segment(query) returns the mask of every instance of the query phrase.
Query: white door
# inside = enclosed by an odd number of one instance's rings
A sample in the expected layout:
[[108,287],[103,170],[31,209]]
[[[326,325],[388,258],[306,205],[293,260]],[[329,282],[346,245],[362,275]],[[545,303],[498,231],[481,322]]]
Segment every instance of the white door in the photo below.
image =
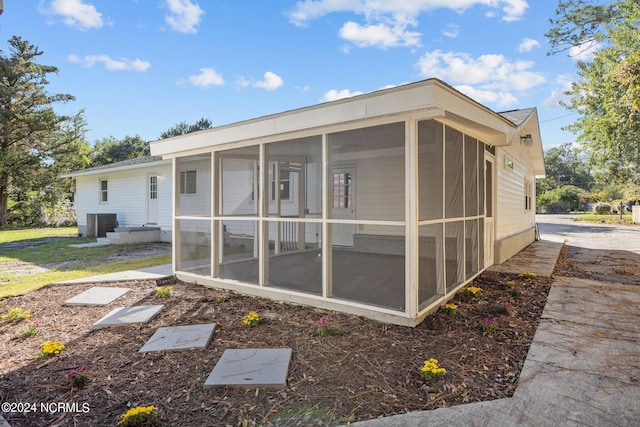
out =
[[494,242],[495,238],[494,223],[494,182],[493,159],[487,158],[485,160],[485,189],[484,193],[485,197],[484,203],[485,207],[484,245],[484,258],[485,268],[494,264]]
[[[332,206],[332,219],[355,220],[355,167],[341,167],[332,170],[332,187],[333,191]],[[332,224],[332,244],[335,246],[344,246],[353,247],[353,235],[355,231],[355,224]]]
[[147,218],[147,223],[152,224],[158,224],[158,178],[157,174],[149,174],[148,179]]

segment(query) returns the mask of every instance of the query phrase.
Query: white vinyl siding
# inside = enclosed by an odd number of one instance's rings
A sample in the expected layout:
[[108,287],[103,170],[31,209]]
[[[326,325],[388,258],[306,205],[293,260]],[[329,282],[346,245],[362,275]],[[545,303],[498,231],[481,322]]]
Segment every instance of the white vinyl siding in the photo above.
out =
[[[157,175],[158,225],[164,230],[170,230],[172,213],[171,198],[172,187],[171,174],[171,163],[152,167],[117,171],[101,172],[102,177],[97,179],[95,175],[77,175],[76,183],[75,206],[78,225],[82,230],[86,225],[86,214],[103,213],[113,213],[117,214],[118,225],[124,227],[135,227],[144,225],[147,221],[147,199],[149,195],[149,173]],[[101,202],[101,186],[100,181],[106,181],[108,189],[108,203]]]
[[[507,237],[518,233],[535,226],[535,213],[533,209],[525,210],[525,204],[523,200],[526,182],[533,182],[535,178],[531,169],[527,169],[523,161],[523,153],[519,147],[500,148],[497,150],[495,167],[497,175],[497,183],[496,224],[496,239]],[[534,199],[532,194],[532,204]]]

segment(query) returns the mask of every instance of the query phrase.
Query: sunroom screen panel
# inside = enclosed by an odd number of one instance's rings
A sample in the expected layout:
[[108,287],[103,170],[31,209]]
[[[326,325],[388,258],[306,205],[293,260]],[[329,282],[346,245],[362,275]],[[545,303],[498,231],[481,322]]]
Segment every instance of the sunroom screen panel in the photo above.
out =
[[419,220],[430,220],[443,218],[443,125],[433,120],[426,120],[418,122],[418,177],[419,199]]
[[219,154],[221,174],[219,189],[221,196],[221,205],[220,210],[222,215],[233,216],[256,216],[259,210],[260,191],[259,184],[259,146],[224,151]]
[[322,210],[322,136],[313,136],[309,137],[266,144],[266,152],[269,168],[268,178],[269,204],[269,216],[275,216],[293,218],[301,218],[305,217],[320,218]]
[[[383,230],[372,229],[372,233],[365,235],[356,235],[352,249],[334,245],[331,252],[332,260],[332,281],[333,297],[401,311],[405,310],[405,259],[404,252],[405,244],[404,227],[395,227],[385,226]],[[336,234],[340,229],[332,225],[333,231],[333,241],[337,238]]]
[[419,227],[419,252],[418,267],[419,271],[418,286],[418,297],[419,309],[423,309],[436,297],[444,292],[443,249],[443,223],[424,225]]
[[464,221],[445,222],[445,251],[446,273],[446,289],[447,293],[453,291],[454,288],[462,283],[465,278],[464,271],[465,267],[464,260],[465,256],[464,245]]
[[177,160],[176,182],[177,196],[179,199],[177,215],[188,216],[211,216],[211,157],[210,153],[184,157]]
[[465,172],[465,216],[478,216],[478,143],[476,139],[466,136],[465,137],[464,150]]
[[445,130],[445,218],[455,218],[462,217],[464,213],[463,206],[464,195],[463,190],[463,183],[464,179],[463,168],[463,134],[457,130],[447,126]]
[[[329,134],[329,143],[331,164],[329,172],[333,182],[329,189],[331,203],[330,218],[345,219],[397,221],[404,221],[405,191],[405,123],[401,122]],[[339,174],[348,171],[349,175],[342,186]],[[345,217],[345,210],[352,215],[351,219]],[[351,208],[344,205],[352,202]],[[344,190],[350,193],[340,192]]]
[[258,225],[258,221],[250,221],[238,220],[236,221],[222,221],[223,239],[223,245],[219,268],[219,277],[223,279],[232,279],[247,283],[259,285],[259,250],[258,246],[259,242]]
[[296,221],[270,221],[268,227],[269,241],[268,276],[268,286],[318,295],[322,295],[322,259],[321,255],[322,229],[321,224]]
[[201,275],[209,276],[211,272],[211,220],[180,219],[175,222],[178,230],[179,257],[177,261],[177,270],[190,272]]

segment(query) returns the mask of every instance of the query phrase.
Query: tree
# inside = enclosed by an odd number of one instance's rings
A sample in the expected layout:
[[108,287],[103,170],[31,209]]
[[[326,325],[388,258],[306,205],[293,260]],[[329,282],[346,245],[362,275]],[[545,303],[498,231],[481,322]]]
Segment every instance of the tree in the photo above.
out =
[[107,137],[95,142],[94,148],[90,156],[92,167],[103,165],[150,155],[150,150],[148,142],[143,140],[139,135],[134,136],[125,136],[124,140],[119,140],[113,137]]
[[82,145],[82,127],[79,122],[80,115],[72,117],[57,115],[53,108],[53,104],[71,101],[75,98],[68,94],[48,94],[45,89],[48,83],[47,76],[58,71],[56,67],[39,64],[35,61],[42,53],[38,48],[14,35],[8,42],[9,48],[9,55],[0,50],[0,226],[7,225],[7,208],[10,195],[45,188],[55,181],[59,168],[51,166]]
[[579,61],[577,65],[579,78],[568,93],[570,97],[567,107],[581,115],[568,129],[579,135],[577,139],[590,153],[590,160],[598,172],[605,174],[610,181],[622,182],[640,179],[640,135],[640,38],[637,33],[640,22],[640,3],[635,0],[609,2],[604,5],[584,0],[560,0],[555,20],[551,20],[553,27],[548,33],[553,53],[572,48],[597,47],[591,62]]
[[537,181],[537,193],[539,194],[564,185],[572,185],[589,190],[594,182],[588,166],[579,148],[575,147],[569,142],[558,147],[553,147],[547,150],[545,154],[545,162],[546,178]]
[[186,122],[181,122],[166,131],[161,133],[160,138],[164,139],[189,133],[212,128],[212,123],[209,119],[201,118],[194,124],[190,125]]

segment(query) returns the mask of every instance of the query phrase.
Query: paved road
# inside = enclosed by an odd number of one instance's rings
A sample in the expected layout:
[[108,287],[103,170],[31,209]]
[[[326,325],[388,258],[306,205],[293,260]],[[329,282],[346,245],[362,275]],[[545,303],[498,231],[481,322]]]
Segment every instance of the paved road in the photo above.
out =
[[538,215],[536,219],[538,223],[542,239],[561,242],[566,240],[569,251],[569,259],[571,263],[568,267],[571,275],[609,282],[636,285],[640,285],[640,225],[620,225],[598,224],[575,221],[572,215]]
[[594,249],[617,250],[631,251],[640,254],[640,225],[612,225],[608,224],[576,221],[574,215],[551,215],[543,214],[536,217],[542,239],[560,242],[566,241],[570,246]]

